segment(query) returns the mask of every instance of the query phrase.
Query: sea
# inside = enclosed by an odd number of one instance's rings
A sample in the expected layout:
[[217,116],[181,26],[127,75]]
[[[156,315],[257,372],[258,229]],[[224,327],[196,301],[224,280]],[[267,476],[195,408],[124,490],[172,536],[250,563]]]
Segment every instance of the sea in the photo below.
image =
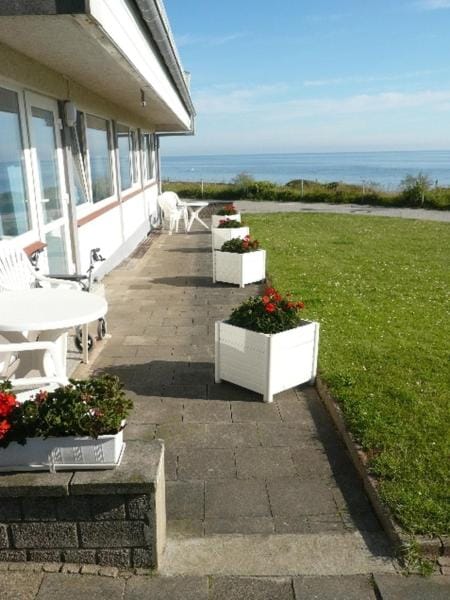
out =
[[450,186],[450,150],[422,151],[335,152],[325,153],[248,154],[225,155],[181,156],[166,156],[162,154],[162,176],[164,181],[186,181],[231,182],[236,175],[245,172],[257,180],[266,180],[281,184],[297,179],[302,179],[323,182],[335,182],[339,181],[366,186],[375,184],[386,191],[398,189],[406,175],[417,175],[420,171],[429,177],[433,185]]

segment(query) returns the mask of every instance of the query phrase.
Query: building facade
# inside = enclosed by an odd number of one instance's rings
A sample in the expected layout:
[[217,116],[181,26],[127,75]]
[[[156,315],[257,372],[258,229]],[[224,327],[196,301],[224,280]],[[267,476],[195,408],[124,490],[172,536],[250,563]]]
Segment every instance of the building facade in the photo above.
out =
[[0,4],[0,242],[16,243],[29,254],[38,249],[42,250],[40,264],[42,272],[69,273],[87,271],[91,248],[99,248],[106,259],[97,274],[101,275],[115,266],[137,246],[159,222],[157,199],[160,186],[158,134],[193,134],[195,112],[164,8],[160,0],[3,0]]

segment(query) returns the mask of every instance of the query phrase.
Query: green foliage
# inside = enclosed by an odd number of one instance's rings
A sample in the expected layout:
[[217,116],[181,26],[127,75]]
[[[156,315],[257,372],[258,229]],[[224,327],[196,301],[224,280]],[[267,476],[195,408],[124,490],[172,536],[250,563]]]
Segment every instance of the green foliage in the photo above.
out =
[[298,327],[302,321],[300,312],[303,307],[303,303],[290,301],[287,297],[283,298],[274,288],[267,288],[263,296],[250,297],[239,306],[233,310],[228,322],[233,325],[261,333],[272,334],[277,333]]
[[[387,192],[380,190],[376,183],[370,182],[363,185],[347,184],[340,182],[334,182],[330,184],[304,180],[302,194],[301,180],[293,180],[284,185],[278,185],[274,183],[265,181],[255,181],[244,173],[235,178],[235,183],[207,183],[202,187],[200,183],[182,182],[163,183],[163,191],[174,190],[181,198],[220,200],[228,202],[243,199],[258,201],[346,203],[388,206],[410,206],[415,207],[422,204],[422,194],[413,187],[411,191],[393,192]],[[450,188],[435,188],[426,190],[423,197],[423,207],[442,210],[448,210],[450,206]]]
[[423,206],[425,201],[425,196],[432,186],[432,182],[429,176],[420,171],[416,176],[409,174],[401,181],[401,186],[403,190],[403,197],[406,202],[411,203],[412,206]]
[[27,438],[45,437],[87,436],[96,438],[100,435],[117,433],[120,429],[123,421],[132,409],[132,401],[125,396],[122,385],[117,377],[106,375],[101,377],[84,380],[71,380],[69,385],[61,387],[51,392],[40,391],[35,398],[17,406],[9,418],[11,428],[4,438],[0,440],[0,446],[6,447],[10,442],[15,441],[24,444]]
[[417,543],[413,537],[408,542],[403,545],[400,554],[400,558],[403,564],[405,575],[417,573],[425,577],[432,575],[436,566],[434,561],[431,560],[424,557]]
[[227,216],[236,215],[238,212],[234,205],[232,204],[227,204],[222,208],[218,210],[216,214],[219,216]]
[[236,187],[241,188],[245,188],[253,184],[255,180],[253,176],[246,172],[239,172],[232,180],[232,184]]
[[222,229],[239,228],[244,227],[243,223],[240,222],[240,221],[228,219],[225,218],[219,222],[218,228]]
[[237,253],[242,254],[255,251],[259,249],[259,244],[258,240],[253,240],[247,235],[244,239],[238,238],[234,238],[225,242],[221,247],[221,251],[224,252]]
[[404,529],[414,534],[447,534],[450,530],[450,512],[447,482],[450,478],[448,455],[450,400],[448,368],[448,340],[450,336],[448,316],[450,229],[447,223],[349,215],[292,214],[245,215],[253,233],[268,252],[268,269],[272,281],[282,291],[290,290],[305,299],[307,318],[321,322],[321,334],[319,363],[321,374],[342,406],[348,427],[367,452],[371,473],[378,479],[380,494]]

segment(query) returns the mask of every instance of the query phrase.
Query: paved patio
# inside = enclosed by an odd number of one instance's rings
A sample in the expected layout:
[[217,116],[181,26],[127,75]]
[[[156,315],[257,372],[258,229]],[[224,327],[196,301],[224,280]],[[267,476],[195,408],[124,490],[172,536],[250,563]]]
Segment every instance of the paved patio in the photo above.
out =
[[[247,296],[258,292],[258,286],[237,287],[212,283],[210,236],[205,230],[189,234],[157,235],[148,248],[144,246],[105,279],[110,307],[108,316],[112,338],[93,366],[95,370],[119,375],[136,404],[125,433],[128,440],[164,439],[166,446],[167,506],[169,539],[167,572],[177,574],[204,569],[211,536],[270,536],[274,544],[301,542],[302,548],[315,543],[317,536],[326,541],[320,554],[346,549],[354,564],[363,556],[359,569],[391,569],[386,541],[343,446],[314,389],[308,386],[277,395],[273,404],[264,404],[260,396],[231,384],[214,384],[214,322],[227,316],[232,308]],[[223,550],[223,556],[241,555],[261,545],[256,538],[247,537],[248,549],[240,538],[234,537]],[[181,555],[199,555],[198,566],[184,564]],[[211,563],[209,568],[216,573],[219,566]],[[356,572],[348,565],[348,574]],[[333,571],[342,568],[339,562]]]

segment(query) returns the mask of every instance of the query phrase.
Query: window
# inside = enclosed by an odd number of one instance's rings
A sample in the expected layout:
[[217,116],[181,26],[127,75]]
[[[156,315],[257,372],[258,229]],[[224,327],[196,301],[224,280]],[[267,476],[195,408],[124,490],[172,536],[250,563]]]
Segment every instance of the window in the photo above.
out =
[[92,199],[94,203],[101,201],[113,195],[113,188],[112,169],[110,151],[110,143],[109,124],[107,120],[90,115],[86,115],[86,136],[92,191]]
[[117,126],[117,139],[119,158],[119,165],[121,186],[121,190],[124,191],[130,188],[138,182],[138,172],[135,158],[137,149],[136,136],[135,132],[126,126],[119,124]]
[[25,175],[23,144],[21,129],[18,97],[16,93],[0,87],[0,238],[16,236],[29,231],[30,226],[29,203]]
[[143,159],[144,177],[146,181],[150,180],[154,178],[153,155],[153,135],[146,133],[141,136],[142,155]]

